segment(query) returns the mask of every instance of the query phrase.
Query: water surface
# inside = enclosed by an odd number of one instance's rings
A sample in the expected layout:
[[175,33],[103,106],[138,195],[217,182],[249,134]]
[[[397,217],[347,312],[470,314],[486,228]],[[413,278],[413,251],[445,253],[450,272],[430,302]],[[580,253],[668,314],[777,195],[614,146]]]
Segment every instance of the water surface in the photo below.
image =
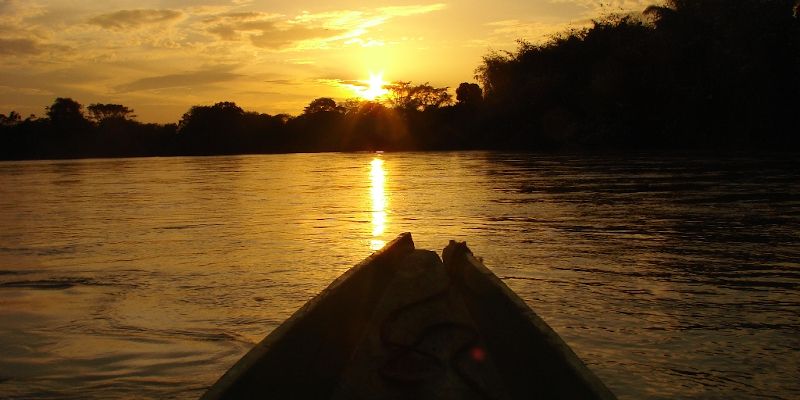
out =
[[451,239],[463,240],[558,332],[620,398],[800,398],[800,173],[791,157],[744,157],[708,158],[540,156],[480,153],[304,154],[226,157],[0,162],[0,361],[0,398],[196,398],[255,343],[341,273],[402,231],[412,231],[418,247],[440,250]]

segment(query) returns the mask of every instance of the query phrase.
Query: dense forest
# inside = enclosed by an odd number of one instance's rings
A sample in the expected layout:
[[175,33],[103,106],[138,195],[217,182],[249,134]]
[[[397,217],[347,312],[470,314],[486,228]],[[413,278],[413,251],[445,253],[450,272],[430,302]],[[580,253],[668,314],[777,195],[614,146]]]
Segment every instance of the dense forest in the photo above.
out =
[[46,116],[22,118],[18,113],[0,114],[0,159],[191,155],[257,153],[374,150],[508,149],[533,151],[571,149],[591,150],[670,149],[769,149],[796,150],[800,140],[797,120],[800,96],[800,4],[794,0],[669,0],[665,4],[650,6],[640,14],[609,15],[595,21],[587,28],[560,33],[541,45],[520,40],[516,51],[489,53],[475,71],[476,83],[462,83],[455,91],[455,99],[448,89],[407,82],[393,82],[385,99],[378,102],[314,98],[299,116],[261,114],[244,110],[232,102],[191,107],[176,124],[150,124],[137,122],[132,109],[120,104],[92,104],[85,107],[71,98],[58,98],[46,110]]

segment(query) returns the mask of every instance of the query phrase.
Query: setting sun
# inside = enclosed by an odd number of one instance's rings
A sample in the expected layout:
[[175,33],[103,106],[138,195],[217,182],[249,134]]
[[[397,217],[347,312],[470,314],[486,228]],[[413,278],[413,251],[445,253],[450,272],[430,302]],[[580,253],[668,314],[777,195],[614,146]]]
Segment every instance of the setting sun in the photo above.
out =
[[357,89],[357,93],[361,98],[372,101],[373,100],[388,93],[388,90],[384,87],[388,84],[383,79],[383,72],[377,74],[371,73],[369,80],[365,81],[366,86]]

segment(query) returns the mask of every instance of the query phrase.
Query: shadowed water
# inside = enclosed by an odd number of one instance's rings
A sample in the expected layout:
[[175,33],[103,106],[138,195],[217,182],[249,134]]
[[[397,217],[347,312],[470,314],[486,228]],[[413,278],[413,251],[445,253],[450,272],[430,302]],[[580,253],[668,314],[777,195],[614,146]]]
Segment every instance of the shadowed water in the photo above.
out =
[[418,247],[440,250],[451,239],[464,240],[507,284],[524,298],[573,348],[620,398],[797,398],[800,394],[800,335],[800,170],[790,157],[736,158],[569,157],[489,153],[365,153],[20,162],[0,163],[0,361],[0,398],[195,398],[262,337],[338,275],[400,232],[412,231]]

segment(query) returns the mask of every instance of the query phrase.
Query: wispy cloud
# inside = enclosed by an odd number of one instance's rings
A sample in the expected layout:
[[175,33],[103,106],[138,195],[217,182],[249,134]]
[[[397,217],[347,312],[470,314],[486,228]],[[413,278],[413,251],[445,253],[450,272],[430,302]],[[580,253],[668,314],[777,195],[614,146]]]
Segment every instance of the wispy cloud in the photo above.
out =
[[369,33],[372,28],[382,25],[395,18],[406,17],[434,12],[446,8],[443,3],[429,5],[389,7],[373,9],[347,10],[335,10],[316,13],[304,12],[294,16],[253,12],[226,13],[207,17],[203,21],[204,31],[221,39],[230,41],[247,40],[256,47],[274,50],[304,50],[332,48],[349,45],[359,45],[365,47],[381,46],[385,42],[376,38],[362,37]]
[[18,21],[27,18],[39,15],[45,12],[45,7],[33,1],[11,0],[0,0],[0,21],[6,21],[14,20]]
[[107,29],[135,29],[145,26],[167,24],[177,22],[185,16],[182,12],[174,10],[144,9],[138,9],[136,10],[122,10],[110,13],[98,15],[88,20],[88,23]]
[[572,22],[555,22],[551,23],[536,21],[527,21],[516,19],[511,19],[491,22],[486,24],[491,30],[489,40],[494,43],[508,42],[519,39],[523,39],[535,42],[543,42],[548,40],[558,34],[576,28],[580,28],[585,26],[591,21],[583,20]]
[[436,3],[438,4],[422,5],[398,6],[378,8],[378,13],[393,17],[403,17],[415,15],[431,13],[431,12],[443,10],[446,8],[446,4],[442,3]]
[[562,33],[575,29],[585,28],[592,24],[592,20],[605,15],[619,13],[626,13],[642,11],[647,5],[652,4],[654,0],[549,0],[555,4],[576,6],[583,11],[569,20],[548,18],[526,19],[509,19],[490,22],[484,25],[490,29],[489,34],[485,39],[475,41],[475,44],[485,45],[492,44],[496,45],[509,44],[518,39],[523,39],[535,42],[544,42]]
[[327,29],[318,27],[290,26],[285,28],[281,28],[273,27],[273,29],[260,31],[261,33],[253,35],[250,38],[253,45],[257,47],[272,49],[285,49],[290,47],[301,48],[303,43],[315,40],[319,40],[324,41],[331,38],[331,34],[334,33]]
[[67,45],[55,43],[50,43],[45,40],[41,39],[35,35],[29,35],[29,37],[7,38],[0,38],[0,55],[23,57],[48,57],[73,52],[75,49]]
[[651,0],[550,0],[555,3],[567,3],[580,6],[586,10],[584,16],[595,17],[610,13],[623,13],[641,11],[657,1]]
[[49,45],[47,38],[49,32],[31,23],[30,19],[38,17],[46,12],[45,8],[33,1],[29,2],[18,0],[0,0],[0,55],[15,56],[33,56],[43,54],[48,49],[52,50],[57,48]]
[[117,92],[129,92],[170,88],[185,87],[195,87],[199,85],[206,85],[236,80],[242,77],[242,75],[235,73],[231,67],[216,67],[203,70],[176,74],[172,74],[141,78],[125,84],[116,87]]
[[351,79],[333,78],[317,78],[316,82],[327,85],[335,87],[358,87],[365,88],[369,86],[369,82],[362,80]]
[[257,35],[262,34],[266,31],[272,31],[276,29],[275,24],[277,20],[280,16],[256,12],[242,12],[240,13],[226,13],[212,16],[205,18],[202,22],[203,28],[206,32],[216,36],[221,40],[232,41],[242,40],[252,35]]
[[28,38],[8,39],[0,38],[0,55],[33,55],[42,53],[43,51],[42,45],[37,41]]
[[[433,26],[422,20],[433,15],[460,12],[442,0],[381,1],[379,5],[338,6],[317,1],[179,0],[93,2],[89,0],[0,0],[0,76],[0,104],[19,103],[18,111],[40,112],[51,94],[71,96],[84,102],[117,100],[137,109],[143,119],[169,120],[168,114],[188,105],[229,97],[270,110],[296,111],[300,104],[315,96],[346,97],[366,84],[358,80],[369,68],[383,68],[397,74],[406,74],[405,65],[412,64],[420,70],[433,71],[437,65],[457,62],[432,61],[417,54],[422,46],[435,46],[441,38],[435,35],[446,30],[450,43],[460,43],[456,18]],[[419,43],[410,44],[404,37],[418,37]],[[437,38],[432,42],[422,40],[424,36]]]
[[367,91],[371,86],[370,80],[357,79],[341,77],[323,77],[315,79],[315,83],[332,88],[337,89],[342,97],[357,97]]

